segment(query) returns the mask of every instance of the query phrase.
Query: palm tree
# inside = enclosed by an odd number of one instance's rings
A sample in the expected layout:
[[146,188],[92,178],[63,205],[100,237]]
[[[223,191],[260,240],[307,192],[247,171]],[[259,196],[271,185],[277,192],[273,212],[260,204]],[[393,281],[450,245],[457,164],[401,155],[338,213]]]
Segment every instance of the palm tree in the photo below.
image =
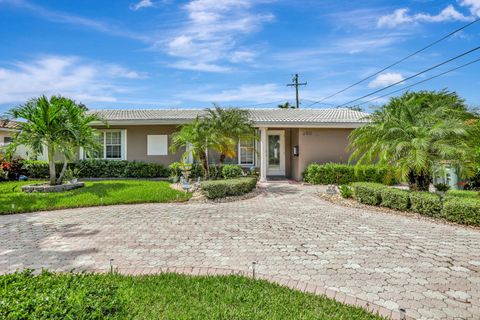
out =
[[292,105],[288,102],[283,103],[285,104],[279,104],[277,107],[281,109],[296,109],[296,107]]
[[182,156],[182,161],[184,161],[191,153],[194,158],[200,161],[204,170],[204,175],[205,179],[208,179],[210,174],[208,158],[208,149],[212,147],[213,143],[212,134],[212,127],[205,119],[198,117],[195,120],[188,124],[183,125],[180,130],[172,135],[172,141],[170,149],[173,153],[180,149],[186,149]]
[[358,165],[368,163],[388,164],[396,167],[399,177],[409,182],[411,190],[428,190],[433,168],[444,162],[454,165],[461,169],[463,173],[469,173],[472,165],[471,158],[472,150],[467,122],[472,116],[467,110],[462,99],[454,93],[443,91],[438,92],[422,91],[420,92],[408,92],[399,97],[393,98],[385,105],[368,117],[371,123],[355,130],[349,136],[350,142],[349,148],[353,151],[349,161],[356,160]]
[[216,105],[211,109],[206,109],[207,114],[205,118],[212,128],[212,140],[213,142],[212,149],[219,153],[219,167],[220,173],[226,158],[234,158],[237,154],[237,145],[241,139],[251,140],[255,139],[255,130],[249,116],[249,111],[236,108],[222,108]]
[[[95,130],[89,125],[94,121],[100,121],[99,117],[94,114],[87,114],[85,106],[76,103],[70,99],[59,96],[53,96],[49,99],[43,95],[41,97],[32,99],[23,105],[13,108],[7,113],[11,118],[27,120],[24,122],[19,122],[19,130],[14,137],[13,142],[10,146],[11,152],[20,145],[24,145],[32,149],[35,154],[43,154],[45,149],[48,153],[49,171],[49,181],[51,185],[61,184],[69,161],[71,161],[80,147],[82,147],[88,152],[99,148]],[[63,167],[58,178],[56,173],[55,160],[55,155],[59,155],[64,159]]]

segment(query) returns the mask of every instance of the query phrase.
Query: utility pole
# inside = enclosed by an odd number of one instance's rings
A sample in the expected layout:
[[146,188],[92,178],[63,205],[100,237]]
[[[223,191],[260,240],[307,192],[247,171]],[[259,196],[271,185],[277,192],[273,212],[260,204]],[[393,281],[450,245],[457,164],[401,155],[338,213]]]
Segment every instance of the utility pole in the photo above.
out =
[[289,86],[294,86],[296,90],[296,107],[298,110],[299,106],[299,86],[303,86],[307,85],[307,82],[301,83],[299,83],[299,79],[298,74],[295,74],[292,80],[292,83],[286,85]]

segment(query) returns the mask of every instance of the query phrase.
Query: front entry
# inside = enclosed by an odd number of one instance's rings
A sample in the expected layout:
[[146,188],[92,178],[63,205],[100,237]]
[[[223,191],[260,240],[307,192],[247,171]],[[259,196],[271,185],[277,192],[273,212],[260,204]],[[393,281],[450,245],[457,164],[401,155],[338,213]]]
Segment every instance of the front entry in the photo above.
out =
[[267,175],[272,176],[285,176],[285,132],[282,130],[272,130],[268,132],[268,146],[267,169]]

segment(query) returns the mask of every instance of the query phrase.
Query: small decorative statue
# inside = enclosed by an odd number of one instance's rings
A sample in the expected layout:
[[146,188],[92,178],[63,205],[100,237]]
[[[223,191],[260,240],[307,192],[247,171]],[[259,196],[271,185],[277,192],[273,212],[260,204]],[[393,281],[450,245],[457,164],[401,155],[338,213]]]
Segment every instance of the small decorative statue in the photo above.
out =
[[334,195],[337,194],[336,186],[334,185],[328,185],[327,188],[326,193],[330,195]]

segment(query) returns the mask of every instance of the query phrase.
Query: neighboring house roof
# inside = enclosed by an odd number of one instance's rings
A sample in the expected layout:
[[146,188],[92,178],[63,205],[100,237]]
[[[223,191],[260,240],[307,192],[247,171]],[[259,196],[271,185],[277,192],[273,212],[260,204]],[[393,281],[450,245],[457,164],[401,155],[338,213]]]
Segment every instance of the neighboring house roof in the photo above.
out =
[[[364,118],[370,114],[348,109],[248,109],[250,117],[256,126],[308,127],[306,126],[321,127],[357,127],[369,121]],[[186,123],[194,119],[198,116],[205,114],[205,110],[195,109],[179,109],[121,110],[95,110],[89,111],[95,113],[111,124],[179,124]]]
[[18,127],[18,123],[14,121],[8,120],[0,119],[0,130],[3,131],[13,131],[17,129]]

